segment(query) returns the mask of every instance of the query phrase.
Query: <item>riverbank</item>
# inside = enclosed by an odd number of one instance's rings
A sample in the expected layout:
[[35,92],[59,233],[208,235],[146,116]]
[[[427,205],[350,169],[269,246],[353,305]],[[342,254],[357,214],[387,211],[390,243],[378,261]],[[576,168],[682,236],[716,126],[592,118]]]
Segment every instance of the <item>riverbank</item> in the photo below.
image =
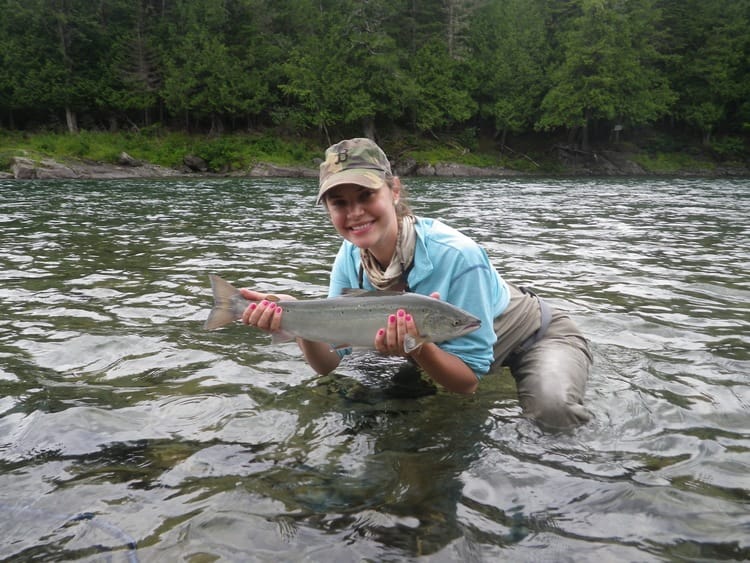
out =
[[[317,177],[322,148],[309,139],[284,139],[277,135],[248,134],[212,138],[174,134],[154,136],[111,133],[82,133],[76,136],[53,134],[24,135],[0,132],[0,179],[113,179],[181,177]],[[396,139],[383,143],[398,176],[445,177],[495,177],[528,175],[627,176],[665,175],[719,177],[750,176],[747,155],[739,155],[732,159],[720,158],[696,148],[667,152],[641,149],[631,144],[604,145],[585,151],[575,146],[536,139],[534,143],[515,150],[505,147],[500,151],[493,143],[483,142],[469,149],[451,140],[434,141]]]
[[[206,170],[194,170],[184,167],[176,169],[143,162],[129,163],[127,158],[117,163],[108,163],[66,159],[63,163],[51,158],[33,159],[26,157],[11,157],[9,171],[0,171],[0,179],[28,180],[33,179],[119,179],[142,178],[195,177],[318,178],[317,166],[283,166],[260,162],[244,170],[217,173]],[[642,176],[667,175],[701,177],[750,177],[750,168],[738,166],[718,166],[654,172],[647,170],[637,162],[622,155],[608,152],[597,154],[593,163],[585,160],[561,167],[553,172],[538,171],[537,175],[553,174],[560,176],[572,175],[585,176]],[[413,161],[395,163],[395,172],[400,176],[473,178],[536,175],[532,172],[500,167],[484,167],[464,165],[459,163],[417,163]]]

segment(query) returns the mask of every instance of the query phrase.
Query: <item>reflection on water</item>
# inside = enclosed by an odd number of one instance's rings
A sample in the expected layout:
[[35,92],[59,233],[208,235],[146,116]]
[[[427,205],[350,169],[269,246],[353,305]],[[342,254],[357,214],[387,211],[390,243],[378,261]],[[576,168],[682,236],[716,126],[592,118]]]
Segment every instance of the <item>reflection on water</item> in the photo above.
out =
[[481,241],[507,279],[529,285],[572,314],[592,341],[596,362],[586,399],[595,420],[571,433],[545,434],[523,418],[508,373],[487,376],[474,397],[456,397],[436,388],[400,363],[371,353],[350,358],[334,376],[314,376],[293,345],[273,346],[266,336],[237,325],[211,334],[200,329],[211,303],[207,274],[213,271],[238,284],[314,297],[325,294],[328,270],[339,243],[322,210],[313,206],[315,182],[299,180],[116,181],[10,182],[0,185],[0,532],[0,558],[55,560],[66,558],[140,560],[400,560],[423,556],[436,561],[742,560],[750,558],[750,388],[748,251],[750,196],[747,181],[659,180],[617,181],[609,180],[409,180],[411,202],[418,213],[442,218]]

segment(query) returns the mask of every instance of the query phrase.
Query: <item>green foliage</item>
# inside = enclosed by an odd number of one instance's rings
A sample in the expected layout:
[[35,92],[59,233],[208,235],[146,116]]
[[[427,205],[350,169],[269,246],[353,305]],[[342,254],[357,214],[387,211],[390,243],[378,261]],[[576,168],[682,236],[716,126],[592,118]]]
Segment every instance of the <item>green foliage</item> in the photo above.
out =
[[724,160],[740,159],[747,154],[747,148],[742,138],[735,136],[727,136],[722,138],[714,139],[711,143],[711,148],[718,156]]
[[11,163],[11,159],[16,155],[10,152],[0,151],[0,171],[6,171],[10,170]]
[[461,67],[450,56],[445,46],[437,40],[432,40],[417,52],[412,62],[411,71],[415,85],[410,103],[411,111],[415,117],[414,122],[419,131],[430,131],[442,129],[469,120],[475,109],[475,105],[468,91],[457,86],[456,76]]
[[651,123],[667,113],[674,96],[666,80],[657,67],[659,57],[654,47],[659,16],[652,0],[635,0],[625,3],[614,0],[583,0],[571,3],[575,8],[576,15],[568,19],[558,35],[562,58],[552,66],[551,79],[552,86],[542,101],[542,114],[536,126],[545,130],[561,126],[569,128],[585,127],[595,119],[631,125]]
[[[328,142],[343,134],[383,135],[394,130],[433,136],[458,135],[473,128],[505,137],[539,131],[610,131],[613,124],[633,126],[668,120],[678,127],[688,126],[708,144],[716,135],[748,135],[745,124],[750,123],[750,0],[421,0],[417,2],[342,0],[96,0],[0,0],[0,126],[30,130],[111,130],[124,126],[150,137],[155,122],[160,130],[224,134],[281,126],[288,134],[314,134]],[[245,165],[244,153],[232,143],[212,147],[217,162]],[[168,161],[179,151],[165,146],[159,150]],[[87,153],[85,145],[69,151]]]
[[673,32],[672,41],[664,47],[668,58],[667,72],[674,89],[679,95],[673,115],[678,119],[683,120],[703,133],[704,142],[708,143],[712,134],[722,125],[735,132],[741,132],[745,105],[750,96],[750,0],[715,0],[711,2],[696,0],[663,0],[665,14],[670,28]]
[[33,154],[39,157],[71,158],[112,163],[116,162],[123,151],[137,159],[168,167],[178,167],[186,154],[195,154],[207,161],[211,170],[216,172],[244,169],[256,162],[262,161],[282,165],[311,165],[313,158],[320,156],[321,149],[301,139],[283,139],[277,136],[259,134],[249,135],[227,135],[216,137],[178,133],[163,133],[159,135],[151,135],[128,133],[108,133],[82,132],[77,135],[50,133],[25,135],[0,131],[0,155],[5,155],[5,170],[12,156],[23,154]]
[[646,154],[639,155],[635,157],[635,161],[648,171],[655,174],[675,174],[706,171],[711,170],[715,168],[715,164],[709,161],[703,160],[696,160],[693,156],[683,153],[657,153],[652,155]]
[[475,97],[479,103],[480,116],[493,118],[495,127],[498,131],[519,133],[529,128],[538,118],[538,106],[547,87],[545,65],[550,55],[546,34],[546,24],[540,4],[523,0],[507,0],[503,2],[488,2],[474,20],[471,32],[472,49],[475,54],[470,69],[476,84]]

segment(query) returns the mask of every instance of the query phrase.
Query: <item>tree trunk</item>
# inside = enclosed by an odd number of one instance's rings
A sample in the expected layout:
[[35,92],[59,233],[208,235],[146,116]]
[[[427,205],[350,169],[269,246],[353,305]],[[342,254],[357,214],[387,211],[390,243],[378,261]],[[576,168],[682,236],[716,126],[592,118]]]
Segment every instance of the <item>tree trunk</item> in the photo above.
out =
[[365,137],[375,141],[375,127],[374,122],[372,118],[365,118],[363,121],[363,132]]
[[77,116],[75,112],[67,105],[65,109],[66,117],[66,122],[69,133],[76,134],[79,132],[77,121]]
[[500,153],[503,154],[506,145],[507,135],[507,127],[504,127],[501,134],[501,149]]
[[221,117],[214,112],[212,112],[211,117],[211,124],[209,134],[209,136],[221,136],[224,130],[223,122]]
[[456,7],[454,1],[447,1],[447,16],[448,20],[447,25],[447,38],[446,38],[448,50],[448,55],[453,60],[455,51],[454,47],[455,41],[455,37],[457,30],[457,20]]
[[590,112],[586,109],[584,123],[582,127],[581,143],[581,149],[584,151],[590,151],[589,130],[591,120],[590,117]]

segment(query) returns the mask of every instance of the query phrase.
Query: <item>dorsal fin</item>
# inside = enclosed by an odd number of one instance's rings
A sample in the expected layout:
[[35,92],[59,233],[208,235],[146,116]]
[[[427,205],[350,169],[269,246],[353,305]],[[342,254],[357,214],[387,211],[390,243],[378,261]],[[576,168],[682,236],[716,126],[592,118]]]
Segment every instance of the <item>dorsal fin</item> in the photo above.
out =
[[385,291],[375,290],[369,290],[354,288],[343,288],[341,297],[391,297],[404,295],[405,292],[401,291],[383,290]]

